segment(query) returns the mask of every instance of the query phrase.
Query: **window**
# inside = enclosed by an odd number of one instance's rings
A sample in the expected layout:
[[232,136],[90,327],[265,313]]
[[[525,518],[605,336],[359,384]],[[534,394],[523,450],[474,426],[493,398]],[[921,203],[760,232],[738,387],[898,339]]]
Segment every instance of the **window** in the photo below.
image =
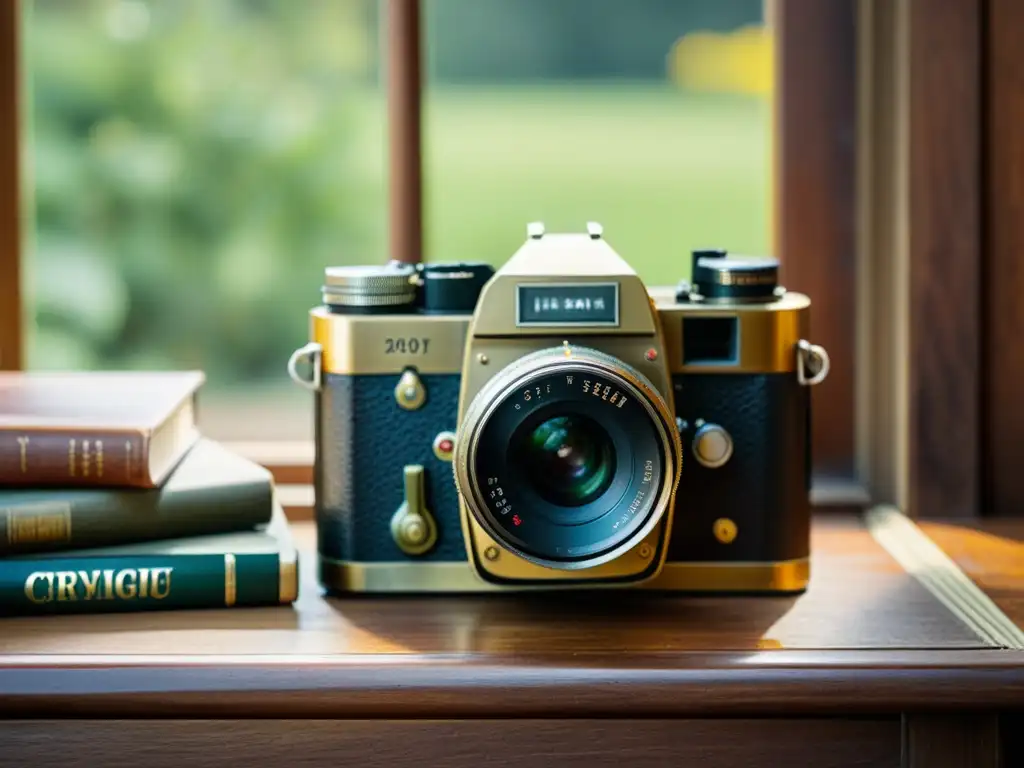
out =
[[[815,422],[817,468],[848,485],[832,501],[858,499],[854,447],[854,210],[854,2],[813,2],[614,0],[407,0],[295,3],[284,0],[185,0],[172,4],[143,0],[22,0],[3,12],[7,40],[21,39],[22,91],[21,152],[27,177],[22,234],[9,224],[1,264],[10,300],[0,323],[0,365],[29,367],[200,367],[210,377],[202,401],[203,429],[217,438],[307,445],[312,426],[308,394],[288,382],[283,362],[307,334],[307,310],[318,301],[323,265],[381,261],[391,255],[500,263],[520,244],[529,219],[567,230],[599,219],[613,244],[649,283],[673,283],[686,275],[688,249],[708,245],[781,256],[788,285],[815,298],[815,337],[829,348],[834,364]],[[2,68],[5,103],[15,104],[16,56]],[[13,174],[5,174],[0,202],[14,211]],[[11,158],[19,136],[0,134]],[[421,120],[416,77],[424,83]],[[422,125],[422,201],[418,181]]]
[[587,220],[601,221],[610,242],[649,284],[674,284],[688,275],[690,248],[716,246],[742,253],[769,253],[772,35],[765,25],[761,0],[675,2],[658,0],[624,3],[613,0],[429,0],[424,3],[426,82],[424,101],[425,246],[428,259],[469,259],[501,264],[522,242],[527,221],[543,220],[549,229],[581,230]]
[[323,264],[381,259],[385,251],[383,92],[377,81],[377,2],[370,0],[312,3],[191,0],[169,3],[144,0],[36,0],[23,4],[24,56],[28,88],[26,150],[34,186],[25,205],[33,220],[25,247],[25,363],[27,368],[201,368],[209,377],[201,400],[205,430],[229,439],[297,439],[311,434],[305,396],[284,375],[284,361],[307,331],[306,310],[318,301]]

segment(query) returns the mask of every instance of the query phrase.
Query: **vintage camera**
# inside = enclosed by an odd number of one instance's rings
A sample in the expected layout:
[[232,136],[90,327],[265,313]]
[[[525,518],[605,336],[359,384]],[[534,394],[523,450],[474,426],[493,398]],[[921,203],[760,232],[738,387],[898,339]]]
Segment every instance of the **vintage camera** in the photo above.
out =
[[485,264],[454,263],[327,268],[321,304],[310,311],[311,342],[294,353],[287,367],[292,378],[315,392],[315,497],[321,583],[337,592],[448,592],[625,586],[672,591],[799,592],[809,577],[810,387],[828,375],[828,356],[808,341],[810,298],[778,286],[776,260],[730,257],[723,251],[693,251],[691,283],[648,289],[592,223],[583,234],[546,234],[541,224],[530,224],[525,243],[497,273]]

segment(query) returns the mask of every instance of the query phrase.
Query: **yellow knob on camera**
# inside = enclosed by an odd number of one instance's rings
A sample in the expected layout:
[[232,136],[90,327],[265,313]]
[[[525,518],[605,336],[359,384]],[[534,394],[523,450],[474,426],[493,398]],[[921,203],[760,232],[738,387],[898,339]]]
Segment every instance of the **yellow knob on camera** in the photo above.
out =
[[738,528],[734,521],[728,518],[719,518],[713,524],[713,534],[718,541],[724,544],[728,544],[735,540],[738,533]]
[[390,527],[392,536],[397,546],[406,554],[415,556],[425,554],[435,545],[437,537],[437,526],[431,514],[425,506],[424,491],[424,467],[420,465],[409,465],[404,468],[405,501],[392,516]]

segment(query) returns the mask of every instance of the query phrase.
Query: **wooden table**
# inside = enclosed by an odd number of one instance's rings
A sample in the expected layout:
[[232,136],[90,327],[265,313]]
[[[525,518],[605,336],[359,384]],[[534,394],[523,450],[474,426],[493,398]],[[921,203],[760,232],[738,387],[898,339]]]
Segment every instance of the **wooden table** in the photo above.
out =
[[[302,592],[296,607],[1,620],[0,629],[0,765],[56,766],[116,764],[214,766],[257,765],[460,766],[667,766],[699,761],[709,766],[1024,766],[1018,734],[1024,725],[1024,646],[1014,634],[1024,618],[1024,524],[986,531],[951,525],[924,527],[996,603],[990,603],[950,561],[936,564],[929,539],[897,515],[823,517],[814,524],[812,587],[803,597],[668,597],[642,594],[417,598],[323,598],[314,580],[310,524],[295,525],[308,548]],[[947,581],[967,592],[942,593]]]

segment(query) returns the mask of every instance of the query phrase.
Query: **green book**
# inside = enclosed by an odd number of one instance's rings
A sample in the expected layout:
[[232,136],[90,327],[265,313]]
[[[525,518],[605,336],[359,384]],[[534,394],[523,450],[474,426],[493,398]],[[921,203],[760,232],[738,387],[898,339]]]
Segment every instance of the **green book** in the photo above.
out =
[[283,510],[275,501],[271,522],[257,530],[175,540],[150,542],[104,548],[8,558],[0,561],[0,616],[88,613],[292,604],[298,596],[298,557]]
[[187,453],[161,487],[153,489],[110,488],[0,488],[0,556],[87,548],[150,540],[178,538],[252,529],[270,520],[273,503],[273,479],[265,468],[234,453],[214,441],[201,438]]

